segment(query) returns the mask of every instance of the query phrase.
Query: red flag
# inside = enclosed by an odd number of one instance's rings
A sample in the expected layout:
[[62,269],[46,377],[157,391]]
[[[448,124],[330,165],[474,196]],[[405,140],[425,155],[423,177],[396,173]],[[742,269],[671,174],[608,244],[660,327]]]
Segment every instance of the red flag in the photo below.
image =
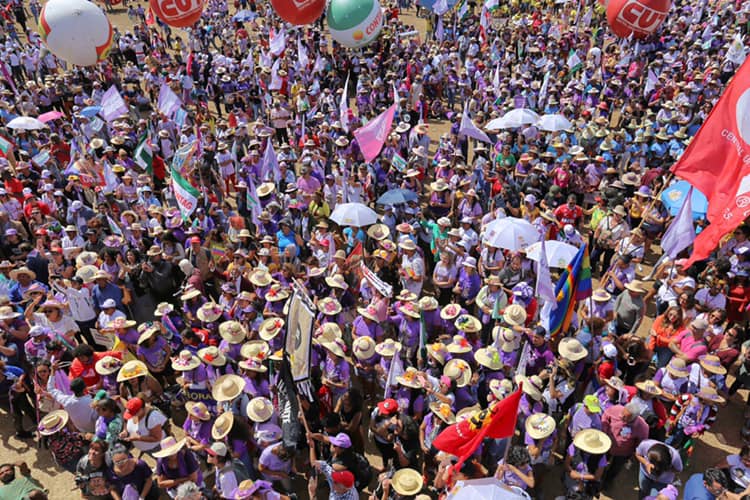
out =
[[688,264],[707,258],[724,236],[743,222],[750,214],[750,58],[737,71],[731,82],[679,160],[671,169],[673,173],[687,181],[705,194],[709,202],[707,218],[711,224],[698,235],[694,242],[694,249]]
[[347,257],[345,262],[347,267],[350,267],[353,263],[358,261],[362,259],[363,255],[363,248],[362,243],[359,239],[357,243],[352,250],[348,257]]
[[461,422],[451,425],[440,433],[433,442],[436,449],[460,457],[454,469],[459,471],[463,464],[474,452],[486,437],[496,439],[511,437],[514,432],[516,425],[520,400],[522,393],[520,386],[517,391],[490,407]]
[[145,21],[148,26],[154,25],[156,22],[155,20],[153,11],[149,8],[146,15]]
[[238,122],[237,118],[233,112],[230,112],[228,116],[227,120],[229,127],[233,128],[237,128]]

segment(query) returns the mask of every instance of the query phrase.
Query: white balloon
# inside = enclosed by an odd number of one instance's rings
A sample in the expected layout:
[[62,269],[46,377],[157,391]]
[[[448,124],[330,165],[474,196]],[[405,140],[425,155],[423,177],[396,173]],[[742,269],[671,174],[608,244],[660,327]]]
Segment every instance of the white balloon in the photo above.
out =
[[105,13],[96,5],[86,0],[50,0],[45,5],[40,15],[39,26],[42,37],[50,51],[58,57],[69,63],[81,66],[88,66],[93,65],[105,58],[112,41],[112,27]]

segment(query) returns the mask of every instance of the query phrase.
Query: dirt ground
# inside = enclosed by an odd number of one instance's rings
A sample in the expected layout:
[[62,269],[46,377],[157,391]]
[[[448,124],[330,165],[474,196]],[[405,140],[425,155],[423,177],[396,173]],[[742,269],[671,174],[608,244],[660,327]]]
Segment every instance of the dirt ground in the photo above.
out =
[[[33,471],[33,476],[48,489],[50,500],[68,500],[79,497],[79,493],[75,486],[72,474],[62,471],[54,465],[49,452],[45,449],[38,449],[35,441],[15,439],[10,416],[0,409],[0,463],[25,461]],[[720,417],[712,432],[703,437],[696,446],[691,465],[680,475],[683,484],[692,473],[699,472],[721,460],[729,453],[736,453],[741,443],[739,432],[743,417],[745,391],[741,391],[740,395],[735,395],[720,412]],[[637,467],[633,466],[630,470],[624,470],[609,495],[602,495],[602,499],[628,500],[637,498]],[[561,468],[556,466],[546,477],[544,486],[545,498],[550,498],[563,493],[560,480]],[[124,10],[117,10],[109,14],[110,21],[124,31],[132,26]],[[435,146],[440,135],[449,129],[450,124],[444,121],[430,121],[430,135]],[[409,13],[401,17],[407,22],[414,24],[423,33],[425,28],[425,22]],[[646,320],[639,331],[643,335],[647,335],[652,320]],[[374,466],[381,466],[380,458],[375,454],[367,454]],[[300,498],[307,497],[306,488],[300,488]],[[643,276],[649,272],[651,268],[644,266]]]

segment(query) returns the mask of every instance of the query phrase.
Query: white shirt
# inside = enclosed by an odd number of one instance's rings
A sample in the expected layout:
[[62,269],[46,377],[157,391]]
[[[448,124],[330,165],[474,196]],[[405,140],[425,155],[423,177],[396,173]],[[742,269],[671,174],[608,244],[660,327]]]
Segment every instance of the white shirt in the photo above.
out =
[[50,376],[48,381],[47,390],[56,402],[61,405],[68,414],[72,423],[80,432],[87,433],[93,433],[95,430],[95,423],[98,417],[96,410],[91,406],[92,400],[91,395],[85,395],[81,397],[77,397],[71,394],[66,394],[62,392],[54,387],[54,377]]
[[231,461],[222,469],[215,471],[216,481],[216,486],[218,491],[222,497],[227,497],[238,485],[237,480]]
[[[158,409],[154,408],[149,410],[144,418],[140,419],[137,424],[132,419],[127,420],[126,429],[130,436],[149,436],[150,430],[165,423],[167,419]],[[133,445],[138,449],[144,451],[148,451],[160,447],[160,439],[154,442],[132,441]]]
[[89,289],[83,287],[79,290],[70,287],[62,290],[67,299],[72,318],[76,321],[81,322],[92,320],[96,318],[96,314],[92,297]]

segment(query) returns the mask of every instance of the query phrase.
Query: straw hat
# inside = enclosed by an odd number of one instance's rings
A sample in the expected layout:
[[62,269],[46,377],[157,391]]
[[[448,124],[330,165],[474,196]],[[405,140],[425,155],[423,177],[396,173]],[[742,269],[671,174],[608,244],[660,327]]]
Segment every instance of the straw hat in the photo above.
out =
[[254,285],[258,287],[265,287],[271,284],[272,280],[272,276],[266,270],[262,269],[256,269],[249,275],[249,281]]
[[609,378],[604,380],[604,383],[608,386],[618,391],[622,390],[625,386],[624,382],[620,378],[616,376],[613,376]]
[[468,314],[462,314],[455,320],[454,324],[458,330],[468,333],[475,333],[481,331],[482,325],[479,319],[472,315]]
[[202,321],[207,323],[211,323],[217,321],[222,315],[224,311],[223,307],[215,302],[211,301],[204,304],[198,309],[196,314],[198,318]]
[[408,238],[403,240],[398,243],[398,247],[404,250],[407,250],[412,251],[417,249],[417,247],[413,240],[410,238]]
[[403,386],[418,389],[422,387],[417,377],[418,372],[416,368],[412,367],[407,367],[403,374],[400,376],[396,377],[396,381]]
[[705,370],[710,373],[720,375],[724,375],[728,372],[722,365],[719,357],[715,355],[709,354],[705,354],[707,355],[700,356],[699,359],[700,366]]
[[626,284],[625,287],[626,289],[635,293],[645,294],[648,291],[643,288],[643,283],[639,280],[633,280],[633,281]]
[[338,288],[346,291],[349,287],[344,277],[340,274],[333,275],[335,276],[325,278],[325,281],[328,286],[334,288]]
[[194,288],[190,287],[180,296],[180,300],[184,302],[200,296],[203,294],[198,290]]
[[438,300],[431,296],[425,296],[420,298],[418,302],[419,308],[423,311],[432,311],[436,310],[439,306]]
[[95,370],[97,374],[102,375],[109,375],[118,371],[122,366],[122,361],[114,356],[107,355],[98,360],[95,365]]
[[660,396],[663,392],[653,380],[647,380],[642,382],[638,382],[635,384],[638,389],[648,394],[655,396]]
[[238,344],[243,342],[247,337],[247,330],[240,322],[232,320],[222,322],[219,326],[219,333],[222,338],[223,339],[232,344]]
[[444,422],[449,425],[455,424],[456,420],[455,416],[451,409],[450,405],[443,403],[439,402],[435,402],[429,405],[430,410],[439,418]]
[[201,361],[207,364],[214,366],[220,367],[226,365],[227,359],[225,355],[215,346],[209,346],[204,348],[197,351],[197,355]]
[[683,378],[688,377],[689,371],[684,360],[676,357],[672,357],[666,367],[667,372],[674,378]]
[[118,373],[116,381],[121,382],[147,375],[149,371],[145,363],[139,360],[131,360],[123,364]]
[[352,350],[355,357],[360,360],[363,361],[367,360],[373,357],[376,352],[376,342],[370,337],[363,336],[356,338],[352,344]]
[[357,310],[358,314],[363,317],[371,320],[376,322],[378,321],[377,314],[377,310],[372,306],[367,306],[366,308],[359,307]]
[[463,387],[469,384],[472,376],[472,371],[470,366],[466,361],[456,358],[448,361],[443,371],[443,374],[456,381],[457,387]]
[[448,190],[450,186],[444,179],[440,178],[436,181],[430,184],[430,188],[434,191],[436,191],[440,192]]
[[212,416],[207,407],[203,402],[196,402],[190,401],[185,403],[185,408],[188,413],[203,421],[207,421],[211,419]]
[[242,393],[245,386],[245,380],[240,376],[232,374],[226,374],[228,375],[223,375],[216,379],[212,389],[212,396],[217,402],[230,401],[236,398]]
[[338,338],[331,341],[321,342],[320,345],[325,349],[331,353],[339,357],[345,357],[345,345],[342,339]]
[[325,323],[314,331],[313,344],[321,346],[325,342],[332,342],[342,338],[342,332],[340,327],[335,323],[329,322]]
[[41,421],[38,426],[39,433],[44,436],[52,435],[61,430],[67,425],[69,418],[68,413],[64,410],[55,410],[46,415]]
[[401,303],[398,307],[399,312],[414,319],[420,319],[420,312],[418,307],[419,306],[412,302],[407,302],[405,303]]
[[265,359],[268,355],[270,351],[270,348],[267,342],[263,340],[254,340],[244,343],[240,350],[240,354],[243,358],[248,359],[254,358],[261,359]]
[[408,496],[414,495],[423,489],[423,476],[417,471],[410,468],[403,468],[405,469],[400,469],[394,473],[391,479],[391,484],[394,490],[401,495]]
[[328,316],[333,316],[338,314],[342,311],[342,307],[340,303],[336,298],[332,297],[326,297],[320,300],[319,299],[317,306],[319,311]]
[[85,266],[91,266],[95,265],[98,260],[98,256],[95,252],[85,251],[79,254],[76,258],[76,265],[79,269]]
[[259,328],[259,334],[262,339],[269,342],[273,339],[279,334],[285,323],[283,319],[271,317],[267,319],[262,322]]
[[725,402],[724,398],[718,394],[715,388],[707,386],[703,386],[705,387],[701,387],[696,396],[702,399],[716,403],[721,404]]
[[267,372],[268,368],[262,364],[262,360],[258,358],[251,358],[249,359],[240,361],[238,364],[239,368],[259,373],[263,373]]
[[446,360],[446,356],[448,353],[446,346],[441,342],[435,342],[437,343],[430,344],[427,349],[427,355],[432,357],[441,364],[444,364]]
[[186,439],[184,438],[178,441],[172,436],[168,436],[160,442],[160,451],[152,453],[154,458],[163,458],[171,456],[176,454],[184,447],[186,443]]
[[148,340],[160,331],[158,327],[152,325],[152,326],[145,328],[137,340],[137,344],[140,344]]
[[275,284],[270,287],[270,289],[266,292],[264,297],[266,301],[271,302],[276,302],[284,300],[289,297],[289,291],[280,284]]
[[544,386],[543,380],[537,375],[533,375],[530,377],[526,377],[522,375],[518,375],[516,378],[516,383],[522,386],[522,391],[536,401],[540,401],[542,397],[542,393]]
[[596,289],[592,294],[592,298],[594,301],[601,302],[608,302],[610,301],[612,297],[610,293],[603,289]]
[[14,319],[21,316],[21,313],[15,312],[11,306],[2,306],[0,309],[0,320],[5,320]]
[[275,189],[275,184],[272,182],[267,182],[262,184],[256,188],[256,192],[259,197],[263,197],[267,196],[272,193]]
[[224,438],[230,431],[233,425],[234,419],[234,414],[230,411],[228,411],[223,413],[219,416],[215,420],[211,430],[211,435],[214,440],[218,441]]
[[454,335],[453,339],[451,343],[447,345],[447,351],[453,354],[462,354],[470,352],[472,348],[468,341],[463,336],[459,335]]
[[395,300],[397,300],[401,302],[413,302],[417,300],[417,295],[410,291],[406,289],[402,289],[400,293],[395,297]]
[[608,435],[601,431],[596,429],[583,429],[578,432],[573,440],[574,446],[585,452],[597,455],[601,455],[609,451],[611,444],[611,440]]
[[264,397],[256,397],[251,399],[247,405],[246,410],[248,416],[253,422],[260,423],[268,421],[272,417],[274,409],[271,401]]
[[159,317],[166,315],[174,311],[174,306],[167,302],[160,302],[157,306],[154,312],[154,316]]
[[576,362],[585,358],[588,354],[587,350],[576,338],[567,337],[560,340],[558,347],[558,351],[561,356],[569,361]]
[[25,266],[19,268],[11,271],[10,274],[11,279],[17,280],[18,276],[22,274],[29,276],[31,280],[36,280],[36,273]]
[[475,360],[481,365],[493,371],[501,370],[503,368],[503,364],[500,358],[500,355],[496,347],[491,345],[486,347],[478,349],[474,356]]
[[379,223],[375,224],[368,228],[367,235],[372,238],[379,241],[388,238],[390,235],[390,229],[385,224]]
[[198,357],[193,355],[190,351],[186,350],[182,350],[176,358],[173,358],[171,365],[174,371],[189,371],[194,369],[200,366],[201,362]]
[[505,309],[503,313],[503,320],[508,324],[512,326],[516,326],[524,324],[527,318],[527,313],[524,307],[518,304],[509,304]]
[[127,330],[133,328],[136,324],[136,322],[132,320],[128,320],[123,317],[119,317],[112,321],[107,324],[108,329],[123,330]]
[[508,353],[516,351],[520,346],[520,336],[516,334],[513,330],[503,327],[497,326],[493,328],[492,335],[495,343],[500,342],[501,351]]
[[384,357],[392,357],[396,351],[400,351],[402,347],[401,343],[397,342],[392,339],[386,339],[379,343],[375,348],[376,353]]
[[492,379],[489,384],[490,390],[496,399],[501,400],[508,396],[513,390],[513,385],[511,381],[507,379],[497,380],[499,379]]
[[548,437],[555,431],[556,425],[554,418],[544,413],[535,413],[527,418],[525,424],[526,432],[533,440],[544,439]]

